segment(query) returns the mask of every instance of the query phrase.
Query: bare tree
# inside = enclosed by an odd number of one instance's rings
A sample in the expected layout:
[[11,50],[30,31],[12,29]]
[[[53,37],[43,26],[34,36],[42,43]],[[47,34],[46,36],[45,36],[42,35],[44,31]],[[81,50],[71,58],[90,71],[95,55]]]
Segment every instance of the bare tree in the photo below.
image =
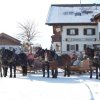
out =
[[[19,39],[23,42],[23,45],[28,45],[26,46],[28,47],[30,47],[32,43],[32,41],[38,36],[36,35],[40,32],[37,30],[37,27],[35,23],[36,22],[26,21],[26,23],[21,24],[23,23],[18,23],[18,25],[22,32],[19,33],[21,34],[18,34]],[[24,47],[25,47],[25,46],[24,46]]]
[[26,21],[28,22],[21,24],[23,23],[18,23],[19,27],[22,31],[19,35],[19,38],[25,42],[29,43],[33,41],[31,40],[34,40],[39,32],[38,31],[35,23],[34,22]]

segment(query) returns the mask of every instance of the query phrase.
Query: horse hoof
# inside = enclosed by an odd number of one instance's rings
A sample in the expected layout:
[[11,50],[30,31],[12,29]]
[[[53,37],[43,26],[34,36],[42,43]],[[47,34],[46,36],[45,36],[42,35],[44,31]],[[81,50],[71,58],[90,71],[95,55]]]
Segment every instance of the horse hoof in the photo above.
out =
[[95,78],[98,79],[98,77]]
[[16,75],[14,75],[14,78],[16,78]]
[[70,77],[70,75],[67,76]]
[[4,75],[5,78],[7,75]]
[[63,76],[66,77],[66,75]]
[[23,74],[23,76],[27,76],[27,74]]

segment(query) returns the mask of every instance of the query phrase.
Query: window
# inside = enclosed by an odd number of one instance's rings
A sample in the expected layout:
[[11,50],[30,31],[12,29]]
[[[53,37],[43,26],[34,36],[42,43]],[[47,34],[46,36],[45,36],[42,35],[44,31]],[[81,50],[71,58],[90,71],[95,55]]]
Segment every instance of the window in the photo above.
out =
[[63,12],[63,15],[68,15],[68,12]]
[[75,45],[70,45],[70,50],[73,51],[75,50]]
[[67,35],[78,35],[78,29],[76,28],[77,29],[71,28],[73,29],[67,29]]
[[70,12],[66,11],[62,13],[64,14],[62,15],[73,15],[75,13],[72,11],[68,11]]
[[73,15],[75,13],[70,11],[69,14],[69,15]]
[[84,49],[88,48],[86,47],[93,48],[93,44],[84,44]]
[[67,44],[67,51],[78,51],[78,44],[74,44],[70,45],[72,44]]
[[93,28],[85,28],[84,31],[84,35],[95,35],[95,29]]
[[87,29],[87,35],[91,35],[92,34],[92,30],[91,29]]
[[81,16],[81,14],[82,13],[79,12],[75,13],[75,16]]
[[70,35],[75,35],[75,30],[73,29],[70,30]]
[[99,41],[100,39],[100,31],[99,33]]
[[60,47],[57,43],[56,45],[56,51],[59,52],[60,51]]

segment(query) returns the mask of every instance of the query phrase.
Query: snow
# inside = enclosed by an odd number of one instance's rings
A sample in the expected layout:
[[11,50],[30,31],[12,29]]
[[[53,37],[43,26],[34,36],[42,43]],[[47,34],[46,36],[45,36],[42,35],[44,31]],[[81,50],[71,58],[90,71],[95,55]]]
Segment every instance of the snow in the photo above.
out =
[[[69,5],[65,5],[61,4],[63,5],[51,5],[51,7],[49,11],[47,19],[47,23],[84,23],[82,22],[87,23],[91,22],[91,20],[90,19],[94,17],[92,16],[94,16],[99,13],[100,13],[99,10],[100,12],[100,5],[98,6],[92,5],[92,3],[90,7],[90,5],[85,6],[87,5],[83,6],[79,6],[81,5],[75,6],[77,5],[73,5],[67,6]],[[80,13],[82,15],[77,15],[76,17],[76,13]],[[86,12],[91,12],[89,13]]]
[[17,73],[17,77],[15,78],[9,78],[9,74],[7,77],[0,77],[0,100],[100,100],[100,80],[95,79],[95,74],[91,80],[88,73],[81,75],[75,74],[77,75],[72,75],[69,77],[64,77],[62,72],[59,72],[58,77],[59,78],[51,78],[51,75],[50,78],[44,77],[42,77],[42,73],[40,72],[41,73],[31,74],[29,72],[27,76],[21,76],[23,75],[18,72]]

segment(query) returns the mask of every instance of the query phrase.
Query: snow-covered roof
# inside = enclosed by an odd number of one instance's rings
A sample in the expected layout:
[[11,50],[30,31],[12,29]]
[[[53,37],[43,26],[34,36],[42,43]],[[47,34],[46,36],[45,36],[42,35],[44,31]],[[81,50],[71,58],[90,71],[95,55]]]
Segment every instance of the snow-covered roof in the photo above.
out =
[[[4,39],[7,39],[15,43],[16,45],[21,45],[21,43],[20,43],[21,41],[5,33],[0,33],[0,41],[2,45]],[[1,40],[3,38],[4,38],[3,40]],[[7,43],[8,45],[9,43]],[[6,42],[4,44],[6,43]],[[7,41],[8,42],[8,41]]]
[[93,18],[96,14],[100,13],[100,4],[54,4],[50,6],[49,12],[47,18],[46,24],[50,25],[51,24],[60,23],[58,24],[63,23],[94,23],[92,22],[91,22],[91,18]]

